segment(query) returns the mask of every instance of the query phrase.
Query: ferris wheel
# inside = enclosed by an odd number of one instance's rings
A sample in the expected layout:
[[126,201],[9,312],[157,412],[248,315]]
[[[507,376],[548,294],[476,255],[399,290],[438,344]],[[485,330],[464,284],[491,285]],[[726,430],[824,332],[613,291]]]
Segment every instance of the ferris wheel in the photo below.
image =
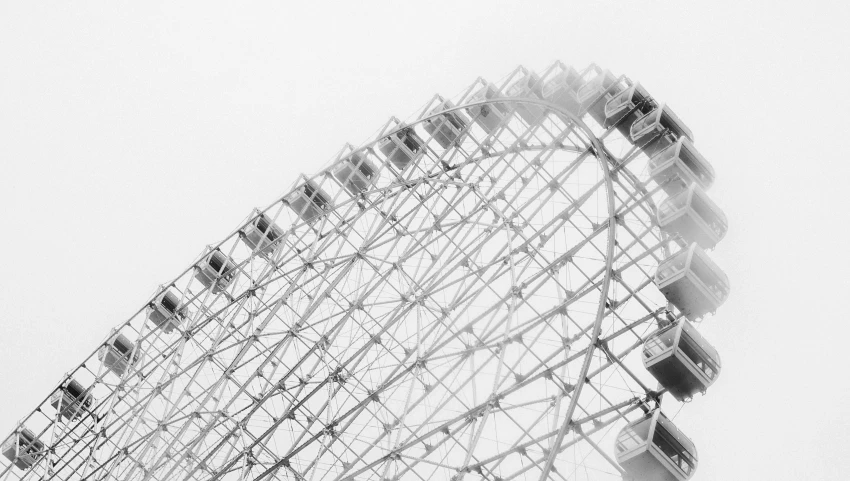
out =
[[639,83],[592,65],[580,72],[559,62],[538,74],[521,66],[498,83],[479,79],[452,100],[437,95],[411,120],[391,119],[369,143],[344,147],[318,175],[301,177],[279,201],[253,213],[224,240],[206,248],[187,270],[157,291],[136,314],[113,330],[4,440],[0,462],[0,480],[350,480],[448,479],[526,480],[688,480],[698,467],[695,445],[678,428],[667,406],[705,392],[720,373],[720,357],[696,326],[728,297],[729,281],[707,254],[726,233],[726,218],[705,192],[715,179],[712,167],[693,145],[693,134],[667,105],[654,99]]

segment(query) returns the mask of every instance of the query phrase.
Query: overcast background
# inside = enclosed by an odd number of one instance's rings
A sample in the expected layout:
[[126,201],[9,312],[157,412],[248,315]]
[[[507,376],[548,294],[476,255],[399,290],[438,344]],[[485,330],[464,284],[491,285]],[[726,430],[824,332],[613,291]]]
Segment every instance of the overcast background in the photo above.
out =
[[8,432],[78,363],[91,353],[112,327],[132,315],[157,287],[177,275],[208,245],[230,233],[253,207],[269,205],[303,172],[315,172],[348,141],[359,144],[393,115],[406,118],[437,92],[453,96],[480,76],[498,80],[520,64],[541,70],[557,59],[581,68],[591,61],[640,81],[658,100],[667,101],[695,133],[696,146],[714,164],[719,177],[710,194],[730,217],[730,233],[711,256],[732,279],[732,296],[715,317],[703,323],[703,332],[721,352],[725,367],[716,386],[681,411],[675,422],[696,441],[701,459],[696,481],[846,479],[850,470],[850,409],[848,381],[847,249],[848,117],[850,113],[847,3],[834,1],[574,2],[297,2],[311,6],[292,7],[286,2],[54,2],[0,1],[0,421],[0,436]]

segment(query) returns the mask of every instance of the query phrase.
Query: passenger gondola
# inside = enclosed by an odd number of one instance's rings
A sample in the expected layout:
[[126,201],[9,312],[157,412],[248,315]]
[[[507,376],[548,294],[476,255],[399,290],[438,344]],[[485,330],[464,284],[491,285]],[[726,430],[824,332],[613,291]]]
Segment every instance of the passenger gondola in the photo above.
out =
[[576,93],[584,84],[580,74],[573,67],[566,67],[555,75],[544,85],[543,92],[543,98],[557,105],[563,109],[575,115],[579,114],[581,104],[577,98]]
[[134,343],[121,333],[115,333],[106,343],[99,348],[98,353],[98,358],[103,364],[108,369],[118,376],[122,378],[129,366],[137,363],[141,358],[141,353],[136,349],[134,354]]
[[657,286],[669,302],[679,309],[688,319],[695,320],[710,312],[714,312],[728,297],[730,288],[728,278],[695,242],[689,248],[679,251],[661,262],[655,275],[655,282]]
[[268,256],[268,248],[283,236],[283,232],[265,213],[260,213],[240,232],[240,236],[247,246],[251,249],[259,252],[264,257]]
[[147,310],[148,319],[155,325],[166,333],[171,333],[173,329],[181,324],[185,315],[185,311],[180,302],[180,296],[168,288],[161,293],[148,305]]
[[412,162],[423,147],[424,143],[414,131],[408,127],[401,126],[400,129],[384,138],[379,143],[379,149],[390,162],[399,170],[403,170]]
[[618,464],[626,471],[627,477],[635,481],[684,481],[692,477],[696,470],[698,461],[697,452],[693,443],[684,434],[658,409],[629,424],[619,433],[616,442],[616,450],[615,457]]
[[314,222],[331,208],[331,202],[329,196],[323,191],[312,181],[309,181],[295,189],[292,193],[285,197],[285,201],[289,204],[290,208],[303,220],[309,224]]
[[4,456],[12,462],[19,470],[26,470],[32,467],[45,453],[45,446],[31,431],[25,428],[21,428],[6,439],[0,448]]
[[[428,119],[423,122],[424,128],[431,136],[442,148],[447,149],[453,145],[460,137],[467,127],[469,120],[459,111],[447,112]],[[450,100],[445,100],[428,113],[429,116],[438,114],[454,107],[454,104]]]
[[[505,120],[511,111],[506,104],[502,102],[494,102],[481,105],[472,106],[467,108],[468,113],[477,124],[488,134],[493,133]],[[481,102],[500,97],[499,91],[493,84],[488,82],[484,85],[469,99],[469,103]]]
[[218,249],[213,249],[195,266],[195,278],[214,293],[218,293],[227,287],[234,279],[237,271],[235,262],[228,256]]
[[710,163],[699,153],[688,138],[681,137],[666,148],[658,152],[650,158],[648,165],[650,170],[650,177],[665,190],[668,194],[672,195],[693,184],[699,185],[702,189],[707,190],[713,184],[715,176],[714,170]]
[[624,87],[618,83],[618,79],[610,71],[598,69],[595,76],[577,91],[576,98],[580,104],[580,114],[586,113],[590,115],[598,124],[603,125],[606,119],[605,112],[605,107],[608,101],[622,91]]
[[615,95],[606,102],[604,109],[604,113],[606,118],[605,122],[607,126],[616,124],[616,128],[625,139],[633,143],[630,133],[631,126],[637,119],[647,114],[652,110],[654,105],[651,97],[647,91],[641,86],[639,82],[635,82],[627,89]]
[[638,146],[650,157],[661,151],[682,138],[686,138],[692,142],[694,140],[692,132],[666,104],[662,103],[661,105],[636,120],[630,127],[630,136],[633,143]]
[[684,319],[679,322],[658,331],[646,340],[643,347],[643,362],[645,367],[666,390],[679,401],[691,400],[696,393],[705,393],[709,386],[715,382],[721,369],[721,361],[718,353],[688,320]]
[[75,419],[90,409],[94,402],[93,397],[80,383],[72,379],[68,379],[65,383],[50,396],[50,404],[59,411],[60,415],[69,420]]
[[366,190],[371,186],[376,179],[377,172],[374,166],[367,158],[365,152],[354,153],[345,158],[341,159],[331,170],[332,175],[342,184],[347,191],[353,195],[357,195]]
[[669,234],[679,236],[689,243],[695,242],[704,249],[713,249],[725,235],[728,227],[727,218],[722,211],[695,182],[688,188],[664,200],[658,207],[657,220],[661,229]]
[[[543,99],[541,79],[536,73],[528,71],[507,88],[507,96],[518,99],[533,99],[538,100]],[[517,114],[529,125],[535,125],[543,120],[546,110],[544,106],[537,104],[519,101],[516,106]]]

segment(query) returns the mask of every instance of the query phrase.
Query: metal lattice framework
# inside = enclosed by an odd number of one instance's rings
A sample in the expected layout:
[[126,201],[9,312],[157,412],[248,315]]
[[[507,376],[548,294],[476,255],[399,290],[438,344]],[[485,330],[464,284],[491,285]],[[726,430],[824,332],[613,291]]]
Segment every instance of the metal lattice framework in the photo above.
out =
[[[521,67],[497,85],[479,80],[451,102],[438,95],[407,123],[392,119],[367,145],[344,148],[321,174],[300,179],[282,199],[252,215],[222,242],[207,248],[189,269],[154,294],[148,304],[108,335],[97,351],[67,375],[55,392],[19,424],[38,439],[25,470],[0,457],[0,479],[182,480],[539,479],[619,479],[625,471],[615,462],[612,448],[619,428],[657,406],[664,391],[642,367],[638,349],[653,332],[683,316],[658,290],[652,278],[660,261],[687,244],[661,232],[655,220],[664,185],[649,178],[647,153],[622,134],[622,125],[598,119],[597,107],[634,83],[593,66],[579,73],[557,62],[539,76]],[[565,108],[550,87],[573,72],[582,87],[576,108]],[[72,379],[89,397],[65,416],[58,397]],[[658,106],[651,97],[639,105]]]

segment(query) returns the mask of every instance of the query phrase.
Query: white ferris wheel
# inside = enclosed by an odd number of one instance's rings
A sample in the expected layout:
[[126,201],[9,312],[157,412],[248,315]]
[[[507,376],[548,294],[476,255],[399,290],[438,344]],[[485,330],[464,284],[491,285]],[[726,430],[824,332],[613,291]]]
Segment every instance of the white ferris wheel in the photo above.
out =
[[413,119],[389,121],[373,140],[359,147],[347,146],[317,175],[301,178],[276,203],[252,213],[231,235],[206,249],[187,270],[157,291],[137,313],[118,327],[4,438],[0,468],[1,480],[444,480],[686,480],[697,469],[697,451],[664,407],[705,392],[720,373],[719,355],[697,330],[698,322],[725,302],[729,281],[706,254],[726,233],[726,217],[705,193],[715,179],[711,166],[694,147],[692,133],[667,105],[655,99],[638,83],[592,65],[581,72],[558,62],[539,74],[520,67],[497,84],[480,79],[455,98],[434,97]]

